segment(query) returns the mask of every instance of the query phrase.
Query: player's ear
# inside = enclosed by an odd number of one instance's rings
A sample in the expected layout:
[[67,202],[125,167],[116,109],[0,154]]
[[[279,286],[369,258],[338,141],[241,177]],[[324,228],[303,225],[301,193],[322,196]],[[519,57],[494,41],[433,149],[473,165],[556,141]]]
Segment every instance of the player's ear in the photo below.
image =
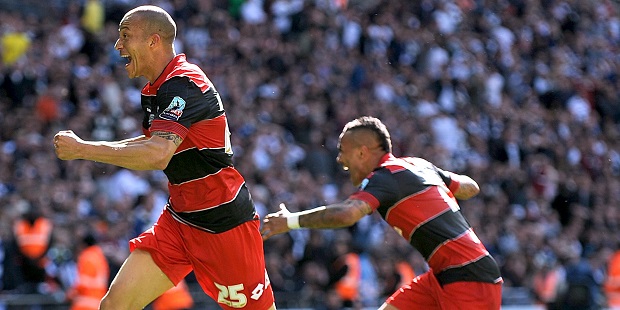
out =
[[161,38],[159,34],[152,34],[149,39],[150,40],[149,45],[151,47],[155,45],[161,41]]
[[364,157],[368,155],[369,153],[369,148],[365,145],[361,145],[358,150],[358,153],[360,157]]

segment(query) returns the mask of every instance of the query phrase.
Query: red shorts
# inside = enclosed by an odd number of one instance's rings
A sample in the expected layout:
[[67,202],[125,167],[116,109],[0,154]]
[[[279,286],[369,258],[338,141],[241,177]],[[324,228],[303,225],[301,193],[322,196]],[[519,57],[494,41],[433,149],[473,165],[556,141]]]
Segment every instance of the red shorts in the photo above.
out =
[[266,273],[263,248],[263,241],[259,231],[259,220],[249,221],[222,233],[212,234],[186,225],[174,220],[168,211],[164,211],[154,226],[129,242],[130,250],[138,249],[149,251],[154,261],[175,285],[193,270],[198,281],[204,291],[224,309],[238,309],[242,308],[262,310],[267,309],[274,303],[273,291]]
[[496,310],[500,309],[501,303],[501,290],[502,284],[496,284],[480,282],[455,282],[441,286],[432,272],[427,272],[411,280],[412,282],[402,287],[386,300],[387,303],[401,310],[410,309],[429,309],[452,310]]

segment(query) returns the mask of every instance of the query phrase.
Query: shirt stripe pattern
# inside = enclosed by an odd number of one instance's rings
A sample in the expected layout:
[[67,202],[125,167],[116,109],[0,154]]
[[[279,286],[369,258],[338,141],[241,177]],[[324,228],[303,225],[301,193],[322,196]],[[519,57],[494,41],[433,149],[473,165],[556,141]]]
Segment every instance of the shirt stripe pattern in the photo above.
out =
[[496,283],[502,280],[497,265],[462,214],[455,198],[448,188],[451,182],[450,174],[436,167],[426,160],[419,158],[397,158],[387,153],[382,159],[380,166],[370,174],[360,191],[351,195],[350,199],[360,199],[367,202],[404,238],[423,255],[440,282],[445,284],[457,281],[476,281]]
[[187,62],[184,54],[179,54],[170,63],[158,79],[153,84],[147,83],[142,90],[142,107],[144,112],[143,131],[148,135],[156,131],[170,132],[184,138],[164,171],[169,181],[170,200],[166,209],[173,214],[175,219],[210,232],[222,232],[244,222],[255,218],[256,213],[243,177],[233,166],[227,118],[220,97],[212,83],[198,66]]

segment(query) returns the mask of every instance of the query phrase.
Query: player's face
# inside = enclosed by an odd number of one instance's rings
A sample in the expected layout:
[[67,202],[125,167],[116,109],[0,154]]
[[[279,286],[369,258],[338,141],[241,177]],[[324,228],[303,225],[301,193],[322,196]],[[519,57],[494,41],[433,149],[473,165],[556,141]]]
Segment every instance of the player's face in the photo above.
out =
[[343,169],[349,171],[351,181],[355,186],[359,186],[367,174],[361,153],[361,146],[354,143],[353,139],[350,133],[345,133],[340,139],[338,147],[339,151],[337,159],[337,162],[343,166]]
[[115,49],[119,51],[121,56],[127,60],[125,67],[129,77],[132,78],[143,76],[145,72],[145,67],[149,61],[144,56],[148,50],[149,38],[144,33],[143,23],[137,17],[130,15],[124,17],[119,26],[119,37],[115,45]]

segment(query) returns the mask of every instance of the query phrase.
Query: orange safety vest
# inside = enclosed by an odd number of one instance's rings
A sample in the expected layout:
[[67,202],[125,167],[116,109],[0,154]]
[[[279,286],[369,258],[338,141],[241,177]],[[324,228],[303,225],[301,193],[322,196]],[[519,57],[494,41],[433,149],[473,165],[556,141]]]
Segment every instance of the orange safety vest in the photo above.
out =
[[32,226],[29,221],[22,219],[17,221],[14,225],[14,233],[20,252],[31,259],[36,259],[42,257],[45,253],[49,246],[53,225],[51,221],[41,217],[36,219]]
[[411,281],[416,277],[415,272],[409,263],[408,263],[404,261],[401,261],[396,263],[396,269],[398,273],[400,276],[400,281],[398,285],[399,288],[403,286],[403,285],[407,285],[411,283]]
[[76,283],[68,293],[68,298],[72,300],[71,310],[97,310],[101,300],[107,292],[110,273],[108,262],[101,248],[97,245],[93,245],[83,250],[79,255],[77,261],[77,270],[78,274]]
[[188,287],[185,281],[183,279],[177,286],[173,287],[167,291],[157,298],[153,303],[153,310],[172,310],[191,309],[194,303]]
[[607,273],[607,278],[603,286],[607,299],[608,306],[615,309],[620,307],[620,250],[617,250],[611,257],[608,262]]
[[557,296],[557,289],[559,281],[559,277],[558,272],[555,268],[544,273],[539,273],[534,276],[533,282],[534,290],[540,299],[543,303],[547,303],[555,301]]
[[361,264],[360,260],[359,255],[354,253],[344,254],[344,263],[348,268],[347,272],[344,277],[339,280],[335,285],[335,289],[339,296],[344,300],[348,300],[352,301],[358,299],[358,290],[361,279]]

